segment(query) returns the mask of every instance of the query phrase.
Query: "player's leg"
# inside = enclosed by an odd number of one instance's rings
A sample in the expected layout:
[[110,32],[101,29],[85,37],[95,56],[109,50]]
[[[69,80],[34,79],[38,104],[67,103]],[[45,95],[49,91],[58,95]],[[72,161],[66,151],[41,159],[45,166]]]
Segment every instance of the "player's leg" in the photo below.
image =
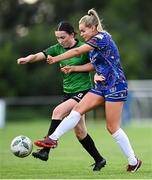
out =
[[65,118],[64,119],[56,129],[54,133],[50,136],[44,140],[40,141],[39,142],[39,143],[34,144],[40,147],[46,147],[55,148],[57,145],[57,140],[65,133],[72,129],[77,125],[81,118],[81,115],[84,114],[90,110],[104,103],[104,99],[103,97],[98,95],[91,92],[88,92],[82,99],[73,109],[67,117]]
[[82,115],[81,119],[77,125],[74,129],[75,134],[77,137],[79,141],[83,147],[90,155],[94,159],[95,163],[93,164],[94,168],[93,166],[93,171],[100,171],[102,167],[104,167],[106,163],[106,161],[101,155],[98,151],[94,142],[90,135],[87,132],[87,128],[85,122],[85,115]]
[[69,114],[72,109],[77,103],[76,101],[72,99],[69,99],[65,101],[57,106],[53,111],[51,119],[52,119],[51,122],[50,127],[48,131],[47,136],[51,135],[55,130],[63,119],[65,117]]
[[[88,133],[87,135],[87,129],[85,123],[84,118],[81,118],[84,120],[78,124],[75,128],[75,133],[79,141],[89,154],[93,157],[95,161],[94,168],[93,170],[98,171],[106,164],[106,162],[99,153],[92,139]],[[72,108],[79,102],[84,95],[85,94],[79,93],[72,97],[74,99],[70,99],[61,104],[55,108],[52,115],[52,119],[50,127],[48,133],[48,135],[52,133],[53,133],[56,128],[60,123],[64,116],[69,113]],[[50,148],[44,148],[37,152],[34,152],[34,156],[43,160],[43,155],[47,156],[47,160],[48,159],[48,155]],[[86,93],[85,91],[84,93]]]
[[105,102],[106,116],[106,125],[108,130],[112,135],[114,139],[118,144],[125,156],[127,157],[128,161],[128,167],[127,171],[133,172],[137,170],[140,166],[141,165],[141,161],[136,158],[135,154],[131,145],[129,141],[128,137],[124,131],[120,128],[120,123],[123,106],[123,102],[112,102],[109,101]]
[[[75,100],[71,99],[70,99],[60,104],[54,109],[52,114],[50,126],[48,130],[48,132],[46,136],[48,136],[52,134],[61,122],[63,118],[67,115],[68,115],[71,110],[77,103]],[[49,157],[50,148],[44,148],[42,149],[41,149],[37,151],[32,153],[32,156],[36,158],[39,158],[40,160],[47,161]]]
[[[95,171],[99,171],[106,163],[105,159],[100,155],[97,149],[93,140],[89,134],[87,133],[87,129],[85,123],[85,116],[84,114],[81,118],[82,121],[79,122],[74,129],[76,137],[77,137],[79,141],[82,145],[85,150],[93,157],[95,161],[94,168],[93,170]],[[71,110],[80,100],[81,99],[79,95],[81,94],[79,92],[77,96],[76,94],[73,98],[72,96],[73,99],[70,99],[56,108],[55,109],[52,116],[54,123],[56,120],[54,119],[63,119]],[[54,129],[50,128],[51,131],[49,131],[48,135],[52,134],[55,130],[56,128]],[[63,109],[62,108],[66,106],[68,107]]]
[[127,136],[124,131],[120,128],[120,124],[122,113],[124,102],[126,100],[127,96],[127,87],[125,83],[118,83],[113,87],[105,92],[105,107],[106,119],[106,123],[108,131],[112,134],[113,137],[120,147],[124,154],[127,158],[129,163],[127,171],[133,172],[137,170],[141,165],[141,161],[136,159],[135,154]]

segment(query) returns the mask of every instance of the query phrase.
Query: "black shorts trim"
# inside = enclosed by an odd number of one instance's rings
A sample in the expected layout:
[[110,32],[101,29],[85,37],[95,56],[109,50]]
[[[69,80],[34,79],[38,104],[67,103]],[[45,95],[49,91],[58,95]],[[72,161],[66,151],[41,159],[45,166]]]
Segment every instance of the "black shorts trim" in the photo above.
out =
[[75,101],[80,102],[80,101],[90,89],[88,89],[88,90],[76,92],[77,93],[64,93],[63,99],[63,103],[64,102],[70,99],[74,99]]

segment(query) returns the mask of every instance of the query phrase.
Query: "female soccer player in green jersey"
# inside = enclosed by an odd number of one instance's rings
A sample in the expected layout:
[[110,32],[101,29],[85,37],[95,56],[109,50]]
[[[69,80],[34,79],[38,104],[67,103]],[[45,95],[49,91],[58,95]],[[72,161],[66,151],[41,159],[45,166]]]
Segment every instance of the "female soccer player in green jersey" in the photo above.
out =
[[[62,60],[59,64],[63,73],[63,81],[64,101],[56,107],[53,111],[51,119],[52,119],[47,135],[48,136],[52,134],[65,116],[67,116],[73,108],[83,97],[90,89],[92,86],[89,71],[93,70],[93,66],[89,62],[87,54],[83,54],[78,57],[71,58],[71,60]],[[39,61],[46,60],[48,55],[55,56],[59,55],[73,48],[83,45],[83,43],[75,38],[76,33],[70,23],[64,21],[59,23],[55,32],[55,35],[57,39],[58,43],[48,48],[41,52],[34,54],[32,54],[26,57],[19,58],[17,61],[18,64],[25,64],[31,62],[35,62]],[[93,158],[95,161],[93,169],[94,171],[98,171],[106,165],[106,160],[101,156],[96,147],[92,139],[87,132],[87,129],[85,123],[85,117],[83,114],[82,119],[74,129],[75,134],[79,141],[86,150]],[[36,158],[46,161],[48,160],[50,148],[44,148],[36,152],[33,152],[32,155]]]

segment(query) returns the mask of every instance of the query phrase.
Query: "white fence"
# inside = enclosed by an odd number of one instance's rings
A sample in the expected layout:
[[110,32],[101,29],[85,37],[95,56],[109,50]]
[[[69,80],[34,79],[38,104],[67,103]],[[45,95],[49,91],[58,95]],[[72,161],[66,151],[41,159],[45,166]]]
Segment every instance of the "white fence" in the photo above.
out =
[[133,80],[135,81],[129,81],[129,87],[130,91],[127,103],[129,103],[130,107],[131,118],[134,119],[143,120],[147,119],[152,120],[152,80],[143,80],[137,81]]
[[[133,81],[128,81],[129,87],[129,93],[127,102],[125,103],[123,115],[123,119],[124,123],[127,123],[133,119],[135,119],[142,122],[146,120],[151,121],[152,121],[152,80],[131,80]],[[2,128],[5,126],[5,122],[7,110],[7,106],[12,106],[17,105],[21,106],[24,105],[28,106],[37,105],[35,106],[42,105],[57,105],[60,101],[61,103],[61,98],[60,96],[56,96],[50,97],[52,96],[46,97],[47,96],[43,97],[23,97],[17,98],[19,97],[1,99],[0,102],[0,128]]]
[[5,125],[6,109],[6,102],[4,100],[0,100],[0,128],[3,128]]

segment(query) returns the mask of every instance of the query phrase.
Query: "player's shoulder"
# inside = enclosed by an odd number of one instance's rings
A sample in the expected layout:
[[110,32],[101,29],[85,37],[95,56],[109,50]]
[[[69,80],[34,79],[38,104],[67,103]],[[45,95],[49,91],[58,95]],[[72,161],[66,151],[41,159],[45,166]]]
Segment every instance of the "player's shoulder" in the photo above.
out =
[[57,54],[63,51],[64,48],[63,47],[60,43],[56,43],[56,44],[52,46],[52,48]]
[[43,50],[43,53],[46,55],[44,56],[50,55],[55,56],[59,54],[62,50],[61,49],[60,44],[57,43],[57,44],[52,45],[47,48],[48,49]]
[[104,39],[111,38],[111,36],[107,31],[104,31],[100,32],[96,35],[93,37],[97,40],[100,40]]
[[62,46],[61,47],[60,43],[57,43],[55,44],[51,47],[57,48],[61,48]]
[[59,43],[52,45],[50,45],[47,49],[47,50],[52,49],[58,48],[59,47]]
[[80,40],[77,40],[77,46],[80,46],[85,44],[86,43]]

